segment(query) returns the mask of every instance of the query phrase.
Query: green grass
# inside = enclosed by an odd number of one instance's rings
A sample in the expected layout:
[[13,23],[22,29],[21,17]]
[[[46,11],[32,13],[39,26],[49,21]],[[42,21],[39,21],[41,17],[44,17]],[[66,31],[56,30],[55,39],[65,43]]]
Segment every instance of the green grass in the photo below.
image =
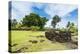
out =
[[[12,52],[19,52],[17,51],[22,52],[27,52],[40,51],[48,51],[59,50],[63,50],[70,49],[70,48],[66,46],[67,45],[61,43],[55,42],[52,43],[52,42],[45,38],[45,37],[45,33],[44,35],[45,31],[11,31],[11,40],[12,44],[11,45],[17,44],[16,45],[11,47],[12,48]],[[37,43],[32,43],[28,41],[30,40],[35,40],[39,42]],[[38,37],[36,36],[41,36],[39,35],[43,35],[44,37]],[[40,42],[40,40],[46,40],[44,42]]]
[[40,31],[35,32],[31,31],[13,31],[11,32],[12,36],[11,34],[12,42],[12,43],[17,42],[15,43],[20,43],[30,39],[36,39],[34,38],[30,38],[32,37],[42,35],[44,35],[44,33]]

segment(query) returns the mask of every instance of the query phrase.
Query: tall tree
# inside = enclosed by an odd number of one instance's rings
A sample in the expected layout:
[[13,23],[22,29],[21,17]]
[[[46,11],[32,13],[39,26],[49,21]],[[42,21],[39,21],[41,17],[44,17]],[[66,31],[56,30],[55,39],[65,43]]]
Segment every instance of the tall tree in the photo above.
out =
[[70,22],[69,20],[66,27],[68,28],[70,26]]
[[51,24],[53,27],[54,28],[55,28],[57,23],[61,21],[61,18],[57,15],[55,15],[52,20]]
[[45,24],[45,23],[47,20],[47,18],[45,17],[41,17],[37,14],[33,13],[30,13],[30,15],[26,15],[23,19],[22,22],[23,26],[29,26],[27,27],[36,26],[40,26],[38,27],[43,28]]

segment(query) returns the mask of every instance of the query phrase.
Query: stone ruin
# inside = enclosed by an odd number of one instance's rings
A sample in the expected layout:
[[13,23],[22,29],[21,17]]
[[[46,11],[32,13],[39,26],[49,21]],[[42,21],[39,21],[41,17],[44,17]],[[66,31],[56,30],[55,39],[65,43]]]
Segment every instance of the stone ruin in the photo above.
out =
[[53,29],[49,31],[47,31],[46,30],[45,35],[47,39],[51,41],[64,42],[70,42],[71,40],[71,32],[67,31],[54,30]]

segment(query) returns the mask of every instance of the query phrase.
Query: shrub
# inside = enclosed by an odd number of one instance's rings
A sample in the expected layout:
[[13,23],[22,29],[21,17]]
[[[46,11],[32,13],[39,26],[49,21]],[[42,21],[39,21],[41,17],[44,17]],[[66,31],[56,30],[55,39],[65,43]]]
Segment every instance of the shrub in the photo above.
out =
[[36,31],[40,29],[40,27],[36,26],[31,26],[31,30],[34,31]]
[[20,28],[22,30],[29,30],[32,29],[26,26],[25,28],[25,26]]

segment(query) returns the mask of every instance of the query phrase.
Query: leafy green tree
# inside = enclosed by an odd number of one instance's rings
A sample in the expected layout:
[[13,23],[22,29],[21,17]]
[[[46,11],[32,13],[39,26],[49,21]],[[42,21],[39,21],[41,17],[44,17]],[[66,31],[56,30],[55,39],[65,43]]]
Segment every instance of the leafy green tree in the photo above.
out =
[[74,23],[71,23],[69,27],[69,31],[74,32],[75,32],[75,27]]
[[61,21],[61,18],[57,15],[55,15],[52,20],[51,24],[53,27],[54,28],[55,28],[57,23]]
[[68,21],[67,26],[66,26],[68,31],[70,31],[70,29],[71,29],[75,26],[73,22],[72,24],[70,21]]
[[35,26],[39,26],[41,30],[43,28],[45,24],[45,23],[49,20],[45,18],[47,17],[41,17],[37,14],[33,13],[30,13],[30,15],[26,15],[23,19],[22,22],[23,26],[29,26],[27,27]]
[[27,15],[24,17],[22,22],[23,26],[28,26],[29,27],[33,25],[34,26],[38,25],[38,21],[39,19],[37,18],[40,18],[39,15],[32,13],[29,14],[31,15]]
[[40,29],[43,29],[44,26],[48,20],[48,19],[45,18],[47,17],[44,17],[40,18],[40,19],[38,23],[38,27],[39,25]]

